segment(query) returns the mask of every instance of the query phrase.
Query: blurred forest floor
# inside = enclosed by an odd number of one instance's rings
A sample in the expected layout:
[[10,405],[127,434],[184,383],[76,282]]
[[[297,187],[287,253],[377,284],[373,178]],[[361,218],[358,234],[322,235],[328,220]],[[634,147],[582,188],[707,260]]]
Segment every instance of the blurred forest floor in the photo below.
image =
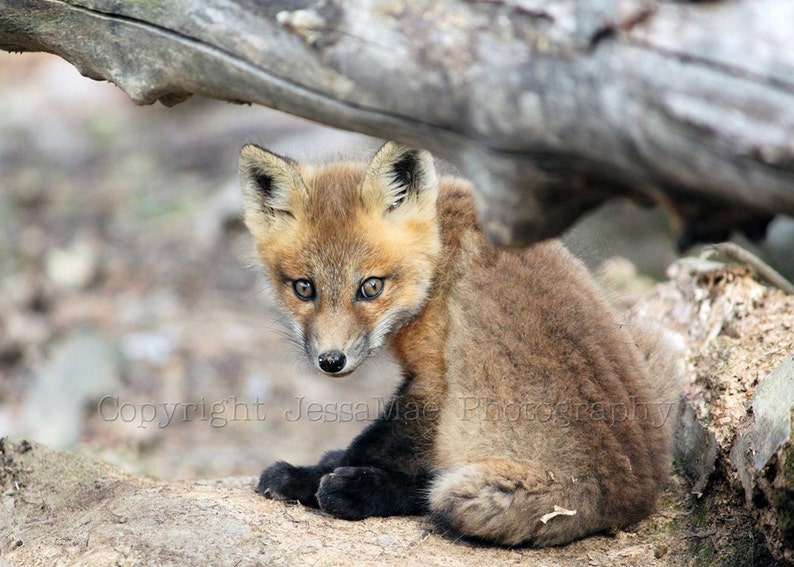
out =
[[[287,340],[250,253],[251,242],[240,221],[241,204],[236,183],[236,156],[242,144],[251,140],[297,159],[325,159],[339,155],[367,155],[379,141],[327,128],[266,109],[195,98],[174,108],[134,106],[118,88],[80,77],[74,68],[54,56],[0,54],[0,435],[24,436],[56,448],[66,448],[96,455],[129,471],[168,480],[256,474],[276,458],[309,464],[327,449],[343,447],[388,398],[398,375],[385,353],[349,378],[335,381],[312,372]],[[614,296],[635,296],[663,275],[674,256],[663,214],[616,202],[583,220],[565,240],[605,280]],[[635,275],[632,265],[612,258],[627,257],[640,271]],[[778,239],[792,232],[787,224]]]

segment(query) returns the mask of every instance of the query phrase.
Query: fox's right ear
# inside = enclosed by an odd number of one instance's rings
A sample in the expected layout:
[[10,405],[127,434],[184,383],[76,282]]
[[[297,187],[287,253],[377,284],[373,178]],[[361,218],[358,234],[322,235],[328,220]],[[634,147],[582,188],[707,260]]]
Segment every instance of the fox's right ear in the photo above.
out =
[[368,166],[362,182],[362,196],[364,201],[387,212],[398,210],[403,211],[411,207],[414,216],[417,210],[426,210],[429,214],[434,215],[438,183],[432,156],[427,151],[392,142],[386,142],[376,153]]
[[242,148],[238,162],[240,185],[243,193],[245,209],[245,224],[254,236],[261,235],[277,218],[285,216],[295,217],[302,199],[307,192],[304,182],[294,162],[252,144],[247,144]]

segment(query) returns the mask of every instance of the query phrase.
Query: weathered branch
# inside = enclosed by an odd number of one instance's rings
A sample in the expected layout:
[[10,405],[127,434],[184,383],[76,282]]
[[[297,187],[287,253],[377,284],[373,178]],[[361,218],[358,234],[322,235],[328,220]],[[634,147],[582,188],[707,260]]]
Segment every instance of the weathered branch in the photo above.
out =
[[63,56],[87,76],[115,82],[136,102],[175,104],[193,93],[226,100],[258,103],[343,128],[420,145],[456,162],[480,187],[483,222],[493,241],[520,244],[560,232],[584,211],[617,194],[664,204],[680,218],[682,243],[723,238],[732,227],[761,234],[770,214],[794,212],[794,3],[783,0],[741,0],[685,3],[654,0],[379,0],[368,2],[289,0],[180,0],[166,3],[105,0],[0,0],[0,48],[17,51],[45,50]]

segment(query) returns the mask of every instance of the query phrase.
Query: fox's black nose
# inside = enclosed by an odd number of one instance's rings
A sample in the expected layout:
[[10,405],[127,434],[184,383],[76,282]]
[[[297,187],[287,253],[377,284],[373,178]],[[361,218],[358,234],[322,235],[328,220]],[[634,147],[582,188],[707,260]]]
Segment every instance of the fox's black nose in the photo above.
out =
[[322,370],[328,373],[337,373],[344,369],[346,362],[346,358],[345,354],[337,350],[333,350],[319,354],[319,365]]

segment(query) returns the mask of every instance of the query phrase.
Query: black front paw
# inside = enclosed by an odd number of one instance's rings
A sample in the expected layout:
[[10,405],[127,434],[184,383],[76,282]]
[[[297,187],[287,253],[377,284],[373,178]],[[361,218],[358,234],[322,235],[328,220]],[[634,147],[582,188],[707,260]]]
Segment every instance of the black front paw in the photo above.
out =
[[349,520],[359,520],[377,514],[377,501],[380,497],[379,493],[387,479],[385,471],[372,467],[341,467],[322,477],[317,494],[317,500],[322,510],[336,517]]
[[267,498],[285,501],[297,501],[306,506],[318,507],[316,494],[322,473],[315,467],[297,467],[284,462],[278,462],[262,471],[256,491]]
[[359,520],[372,516],[408,515],[422,513],[424,500],[416,478],[400,473],[372,467],[340,467],[321,478],[317,498],[320,508],[324,511],[338,518],[349,520]]

